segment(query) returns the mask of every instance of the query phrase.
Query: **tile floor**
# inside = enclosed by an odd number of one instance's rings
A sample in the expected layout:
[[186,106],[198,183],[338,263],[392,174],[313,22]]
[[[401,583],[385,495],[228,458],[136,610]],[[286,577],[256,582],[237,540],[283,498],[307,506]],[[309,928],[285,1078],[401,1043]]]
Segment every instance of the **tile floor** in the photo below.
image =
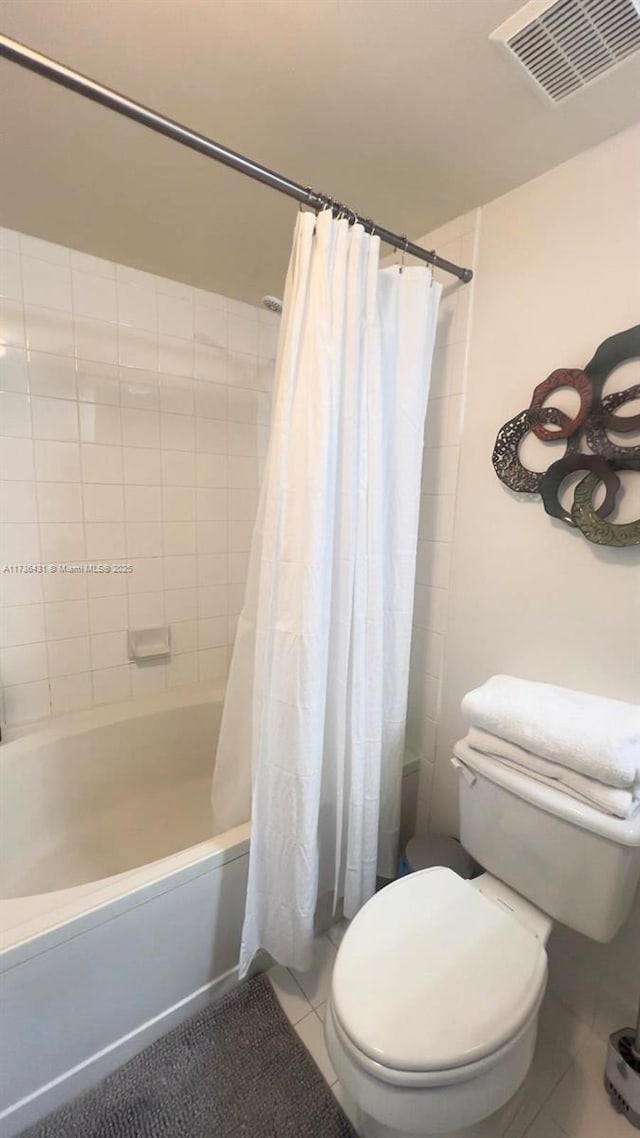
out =
[[[527,1079],[513,1099],[499,1112],[477,1128],[478,1138],[633,1138],[636,1132],[627,1121],[611,1109],[602,1083],[606,1046],[602,1039],[558,1002],[547,996],[541,1010],[536,1055]],[[323,1025],[324,1011],[330,991],[331,976],[337,949],[346,927],[344,920],[316,940],[314,965],[309,972],[298,973],[277,965],[268,973],[283,1010],[348,1114],[351,1108],[337,1079],[324,1043]]]

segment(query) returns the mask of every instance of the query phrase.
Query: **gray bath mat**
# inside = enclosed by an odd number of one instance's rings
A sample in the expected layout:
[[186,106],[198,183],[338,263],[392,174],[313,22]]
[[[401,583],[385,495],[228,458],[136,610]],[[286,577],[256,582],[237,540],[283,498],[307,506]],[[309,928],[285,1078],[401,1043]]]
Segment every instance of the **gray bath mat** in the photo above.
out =
[[356,1138],[351,1127],[318,1069],[284,1016],[267,978],[261,975],[241,985],[222,1001],[214,1004],[176,1028],[122,1066],[98,1086],[23,1133],[22,1138]]

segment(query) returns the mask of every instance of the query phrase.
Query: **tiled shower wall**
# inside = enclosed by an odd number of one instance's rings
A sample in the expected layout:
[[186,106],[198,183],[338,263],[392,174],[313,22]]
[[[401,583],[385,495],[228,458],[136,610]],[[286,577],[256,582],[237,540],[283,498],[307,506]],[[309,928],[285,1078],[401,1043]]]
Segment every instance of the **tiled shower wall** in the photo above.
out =
[[[416,782],[416,827],[418,831],[429,829],[430,791],[434,765],[442,683],[444,644],[449,594],[449,581],[460,448],[462,432],[473,284],[463,284],[452,277],[444,277],[434,354],[430,394],[426,421],[412,644],[407,726],[407,749],[420,760]],[[474,211],[417,240],[427,249],[436,248],[439,255],[457,264],[474,268],[480,211]]]
[[[1,566],[47,564],[58,570],[47,573],[0,571],[0,661],[4,723],[14,725],[187,682],[224,678],[242,598],[262,460],[266,446],[278,318],[261,309],[10,231],[0,229],[0,478],[0,558]],[[131,664],[127,654],[127,630],[169,624],[172,648],[168,662]],[[110,567],[92,572],[63,572],[62,565]]]

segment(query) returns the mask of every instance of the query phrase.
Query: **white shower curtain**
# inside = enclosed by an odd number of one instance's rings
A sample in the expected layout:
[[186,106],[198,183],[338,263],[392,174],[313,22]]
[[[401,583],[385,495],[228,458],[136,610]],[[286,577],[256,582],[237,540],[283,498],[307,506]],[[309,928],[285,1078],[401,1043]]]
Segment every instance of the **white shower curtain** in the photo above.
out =
[[248,893],[241,953],[241,975],[261,946],[281,963],[304,970],[310,966],[317,899],[327,891],[344,900],[344,914],[351,917],[375,891],[376,873],[393,874],[397,852],[401,769],[404,741],[424,425],[440,288],[427,268],[379,269],[379,239],[327,212],[298,214],[286,287],[278,353],[270,442],[250,561],[247,588],[232,659],[213,781],[214,819],[218,830],[252,819]]

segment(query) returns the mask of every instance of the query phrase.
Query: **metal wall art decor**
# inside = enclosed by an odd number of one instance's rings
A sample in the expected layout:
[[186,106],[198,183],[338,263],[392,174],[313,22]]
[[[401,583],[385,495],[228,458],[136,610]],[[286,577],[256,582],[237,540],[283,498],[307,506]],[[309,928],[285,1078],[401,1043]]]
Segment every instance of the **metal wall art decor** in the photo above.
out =
[[[625,404],[640,398],[640,383],[603,397],[603,386],[612,371],[624,362],[640,357],[640,324],[604,340],[584,369],[558,369],[535,387],[529,407],[504,424],[497,436],[492,456],[493,465],[499,479],[514,492],[540,494],[546,512],[577,530],[591,543],[620,547],[640,545],[640,519],[625,523],[615,523],[608,520],[615,508],[620,482],[617,472],[629,470],[640,472],[640,442],[624,446],[610,440],[609,431],[624,435],[640,430],[640,414],[626,415],[617,413]],[[530,431],[543,442],[565,440],[567,447],[564,457],[552,463],[545,472],[538,473],[525,467],[519,457],[520,444]],[[561,410],[546,404],[546,399],[562,386],[574,388],[581,399],[578,413],[572,418]],[[575,486],[573,503],[567,511],[559,500],[561,487],[567,477],[582,470],[586,474]],[[594,496],[600,484],[604,485],[605,497],[598,507],[594,507]],[[580,449],[584,442],[589,451]]]

